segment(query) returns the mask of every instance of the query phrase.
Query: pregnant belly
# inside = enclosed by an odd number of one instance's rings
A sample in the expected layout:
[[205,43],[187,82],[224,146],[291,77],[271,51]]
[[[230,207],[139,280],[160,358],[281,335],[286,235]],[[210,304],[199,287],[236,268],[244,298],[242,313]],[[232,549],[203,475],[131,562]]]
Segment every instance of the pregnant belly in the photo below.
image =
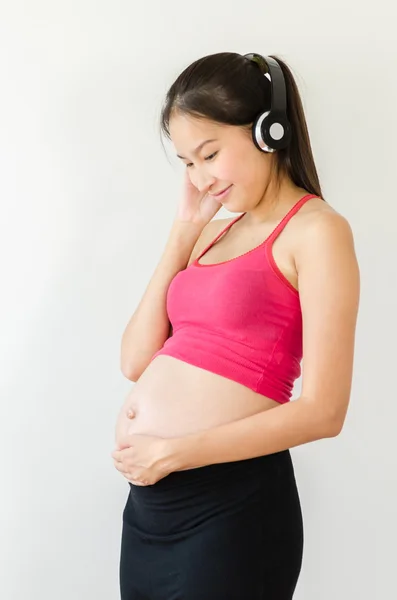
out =
[[[152,361],[128,394],[117,418],[115,439],[117,447],[128,446],[128,435],[135,433],[171,437],[182,436],[246,417],[261,411],[280,406],[277,402],[257,393],[238,383],[166,355],[160,355]],[[135,413],[133,419],[128,416],[130,409]]]

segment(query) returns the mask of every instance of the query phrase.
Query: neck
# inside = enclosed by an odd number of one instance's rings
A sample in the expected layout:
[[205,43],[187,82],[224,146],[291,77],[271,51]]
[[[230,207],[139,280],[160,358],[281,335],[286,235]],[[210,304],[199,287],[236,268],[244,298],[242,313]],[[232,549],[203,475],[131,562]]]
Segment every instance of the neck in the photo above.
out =
[[301,198],[308,193],[307,190],[296,186],[289,178],[285,177],[276,182],[271,180],[266,188],[262,197],[254,208],[248,211],[244,219],[246,223],[251,225],[260,224],[269,220],[278,220],[283,217],[294,204]]

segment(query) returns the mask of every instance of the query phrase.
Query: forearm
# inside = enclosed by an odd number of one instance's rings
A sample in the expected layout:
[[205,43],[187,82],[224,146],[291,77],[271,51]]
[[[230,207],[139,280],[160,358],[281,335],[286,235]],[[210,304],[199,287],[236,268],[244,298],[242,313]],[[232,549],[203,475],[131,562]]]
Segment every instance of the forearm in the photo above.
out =
[[337,435],[339,430],[330,417],[320,414],[313,404],[308,399],[301,397],[299,399],[239,420],[184,437],[171,440],[170,459],[173,471],[183,470],[218,463],[241,460],[274,453],[316,440]]

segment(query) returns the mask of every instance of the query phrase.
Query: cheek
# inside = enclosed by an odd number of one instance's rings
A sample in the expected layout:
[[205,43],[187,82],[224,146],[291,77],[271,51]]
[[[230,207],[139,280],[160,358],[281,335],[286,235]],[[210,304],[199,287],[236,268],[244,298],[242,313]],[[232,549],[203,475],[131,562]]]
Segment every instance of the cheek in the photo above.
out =
[[216,168],[214,173],[218,180],[228,183],[235,184],[242,183],[243,179],[242,165],[238,163],[229,161],[226,158],[217,162]]

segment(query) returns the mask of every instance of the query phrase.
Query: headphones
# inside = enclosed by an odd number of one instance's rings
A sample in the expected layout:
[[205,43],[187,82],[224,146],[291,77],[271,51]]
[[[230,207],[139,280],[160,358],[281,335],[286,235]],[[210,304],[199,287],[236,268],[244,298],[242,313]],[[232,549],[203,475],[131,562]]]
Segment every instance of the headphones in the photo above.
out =
[[286,87],[284,77],[280,65],[275,59],[254,53],[244,54],[244,57],[258,64],[264,76],[269,79],[271,86],[271,106],[270,110],[260,113],[253,124],[252,133],[253,140],[258,149],[264,152],[272,153],[288,146],[291,139],[291,127],[286,113],[287,103]]

